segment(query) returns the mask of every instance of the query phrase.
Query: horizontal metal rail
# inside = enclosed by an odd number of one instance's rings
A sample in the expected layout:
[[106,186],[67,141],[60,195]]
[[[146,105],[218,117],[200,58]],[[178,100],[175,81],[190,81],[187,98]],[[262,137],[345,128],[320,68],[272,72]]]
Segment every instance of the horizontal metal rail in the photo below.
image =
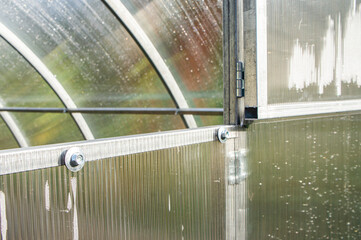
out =
[[53,113],[76,113],[99,114],[152,114],[175,115],[182,115],[186,114],[199,115],[223,115],[223,108],[190,108],[186,109],[176,108],[41,108],[19,107],[0,107],[0,112],[20,112]]
[[34,170],[65,165],[62,161],[61,157],[69,148],[78,147],[84,156],[86,161],[92,161],[138,153],[147,152],[177,147],[207,142],[218,141],[217,135],[219,128],[223,127],[229,131],[229,138],[235,138],[240,136],[238,127],[232,126],[214,126],[194,129],[180,130],[146,134],[104,139],[84,141],[60,144],[5,150],[0,151],[0,175]]

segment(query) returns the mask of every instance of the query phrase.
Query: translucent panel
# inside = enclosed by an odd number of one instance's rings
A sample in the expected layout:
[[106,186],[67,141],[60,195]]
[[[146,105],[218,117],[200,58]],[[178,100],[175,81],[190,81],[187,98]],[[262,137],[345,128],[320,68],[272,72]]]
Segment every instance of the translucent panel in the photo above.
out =
[[223,100],[222,63],[222,1],[193,1],[179,0],[175,1],[157,0],[144,2],[140,0],[122,0],[123,4],[129,9],[158,50],[173,74],[185,95],[189,105],[193,107],[222,107]]
[[225,145],[217,142],[199,144],[109,159],[105,159],[86,163],[85,167],[78,173],[72,173],[64,167],[60,167],[2,176],[0,178],[0,189],[1,233],[3,238],[16,239],[30,238],[37,239],[194,239],[225,239],[225,181],[224,177],[225,169]]
[[185,127],[184,123],[179,115],[163,115],[151,114],[147,115],[137,114],[83,114],[93,132],[96,138],[114,137],[118,136],[144,133],[148,133],[176,129],[184,129]]
[[63,107],[63,106],[59,99],[52,90],[27,61],[6,42],[1,37],[0,40],[0,93],[0,97],[3,101],[3,105],[7,107]]
[[18,146],[18,145],[15,139],[7,126],[4,122],[2,118],[0,116],[0,149],[3,150],[1,149],[17,148]]
[[323,0],[319,1],[283,0],[267,1],[267,40],[268,52],[268,104],[280,103],[354,99],[361,97],[361,30],[361,0]]
[[223,123],[223,116],[209,116],[203,115],[205,116],[194,116],[196,121],[198,125],[199,126],[203,126],[218,125],[222,125]]
[[84,139],[77,126],[69,114],[49,113],[44,114],[42,113],[14,113],[12,114],[19,124],[19,127],[26,138],[30,146],[42,145],[47,144],[66,142],[82,140]]
[[17,35],[37,56],[41,58],[50,70],[63,85],[78,107],[125,107],[129,106],[136,107],[175,107],[165,88],[154,70],[139,48],[114,16],[101,1],[94,0],[84,1],[61,0],[47,1],[34,1],[26,0],[14,1],[0,0],[2,8],[0,15],[1,22]]
[[249,139],[249,165],[251,174],[249,178],[249,215],[248,222],[250,239],[361,239],[361,114],[353,116],[338,116],[305,120],[258,123],[251,125],[248,135]]

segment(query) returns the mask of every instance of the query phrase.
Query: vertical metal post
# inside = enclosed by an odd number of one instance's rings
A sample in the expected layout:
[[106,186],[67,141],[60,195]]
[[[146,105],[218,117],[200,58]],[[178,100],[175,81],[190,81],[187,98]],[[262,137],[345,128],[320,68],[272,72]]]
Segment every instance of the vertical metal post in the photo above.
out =
[[[224,74],[224,124],[229,125],[243,125],[245,114],[245,97],[243,67],[244,60],[243,11],[243,2],[248,0],[223,0],[223,40]],[[237,139],[227,140],[226,153],[227,154],[226,163],[226,239],[246,239],[246,215],[247,199],[246,180],[247,176],[246,143],[246,132],[240,130]]]
[[226,142],[226,154],[227,154],[225,163],[226,175],[226,240],[233,240],[238,239],[242,240],[246,239],[247,235],[247,179],[248,175],[247,160],[247,146],[246,131],[238,131],[236,138],[231,139]]
[[237,50],[237,39],[236,21],[237,13],[237,0],[224,0],[223,3],[223,61],[224,67],[223,71],[224,91],[224,124],[229,125],[237,125],[237,115],[236,104],[237,100],[236,93],[236,74],[237,56],[236,58]]
[[239,132],[239,137],[235,139],[235,148],[236,156],[235,156],[237,160],[235,165],[237,170],[236,173],[235,198],[235,225],[236,239],[244,240],[247,239],[247,209],[248,205],[247,203],[248,199],[247,192],[248,192],[247,187],[247,178],[249,174],[248,170],[247,145],[247,139],[245,131]]
[[243,125],[245,115],[244,110],[245,106],[244,102],[244,86],[243,75],[242,73],[244,60],[243,27],[243,0],[224,0],[223,5],[223,40],[224,74],[224,124],[231,125]]
[[236,46],[237,48],[237,66],[236,70],[237,72],[236,83],[237,87],[236,91],[237,103],[236,102],[237,110],[237,125],[243,126],[245,118],[245,89],[244,66],[244,40],[243,29],[244,31],[243,22],[243,0],[237,0],[237,13],[236,22],[237,26],[236,30],[237,42]]

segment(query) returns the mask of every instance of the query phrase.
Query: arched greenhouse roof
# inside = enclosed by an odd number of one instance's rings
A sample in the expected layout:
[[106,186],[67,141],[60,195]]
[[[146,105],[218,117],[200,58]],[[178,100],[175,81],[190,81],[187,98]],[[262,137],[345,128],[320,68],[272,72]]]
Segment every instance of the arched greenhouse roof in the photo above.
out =
[[16,1],[1,1],[0,22],[0,73],[0,110],[1,148],[24,147],[28,146],[125,135],[174,129],[191,128],[207,125],[222,123],[222,96],[223,92],[222,73],[222,7],[220,1],[171,1],[159,0],[147,1],[87,0],[79,1],[65,0],[40,1],[18,0]]

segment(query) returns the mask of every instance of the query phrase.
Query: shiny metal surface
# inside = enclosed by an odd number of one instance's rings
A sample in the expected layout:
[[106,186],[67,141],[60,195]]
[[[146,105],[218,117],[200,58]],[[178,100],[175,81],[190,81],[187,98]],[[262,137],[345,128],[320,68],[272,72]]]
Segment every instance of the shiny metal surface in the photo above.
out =
[[229,137],[229,131],[223,127],[222,127],[218,129],[217,135],[218,139],[221,143],[225,143]]
[[77,172],[81,170],[84,167],[86,159],[80,148],[76,147],[72,147],[67,150],[63,156],[62,163],[63,161],[65,165],[70,171],[74,172]]
[[[164,132],[149,134],[122,137],[70,143],[42,146],[11,150],[6,150],[0,151],[0,175],[38,169],[58,166],[62,165],[61,158],[62,153],[72,147],[76,147],[81,148],[82,153],[86,156],[86,161],[92,161],[111,157],[120,156],[175,147],[213,141],[218,141],[217,136],[217,132],[220,126],[208,127],[191,130],[184,130]],[[237,127],[229,126],[225,127],[230,133],[230,138],[237,138]]]
[[249,171],[248,184],[248,216],[247,221],[248,239],[361,239],[361,233],[361,114],[338,115],[306,119],[285,119],[281,121],[275,121],[266,120],[252,124],[247,133],[249,151],[248,156]]
[[[176,147],[149,152],[145,152],[119,157],[102,159],[98,161],[88,162],[80,172],[72,173],[64,167],[57,167],[8,175],[0,176],[0,199],[1,235],[11,239],[22,239],[26,238],[39,239],[220,239],[226,239],[225,163],[226,155],[226,147],[234,151],[234,145],[221,144],[213,139],[211,142]],[[112,145],[103,144],[104,151],[113,151]],[[200,137],[195,133],[194,138]]]
[[[6,40],[10,44],[29,62],[44,79],[54,91],[66,107],[71,108],[76,108],[76,106],[72,99],[53,73],[52,73],[35,53],[9,29],[5,25],[0,22],[0,36]],[[74,120],[78,126],[84,137],[84,138],[89,140],[94,139],[94,137],[88,125],[83,117],[80,113],[73,113],[72,116]]]
[[190,114],[197,115],[223,115],[223,108],[190,108],[186,109],[176,108],[74,108],[76,109],[68,108],[45,108],[37,107],[39,108],[23,107],[6,107],[0,106],[0,112],[4,111],[9,112],[28,112],[51,113],[77,113],[110,114],[153,114],[178,115]]
[[[174,100],[176,104],[179,108],[189,108],[188,104],[185,98],[174,77],[156,48],[152,42],[132,15],[129,11],[123,4],[121,1],[109,0],[104,0],[108,5],[114,12],[125,26],[140,46],[144,53],[150,60],[152,64],[160,75],[166,87]],[[183,117],[188,128],[196,128],[197,125],[193,116],[191,115],[184,115]]]

